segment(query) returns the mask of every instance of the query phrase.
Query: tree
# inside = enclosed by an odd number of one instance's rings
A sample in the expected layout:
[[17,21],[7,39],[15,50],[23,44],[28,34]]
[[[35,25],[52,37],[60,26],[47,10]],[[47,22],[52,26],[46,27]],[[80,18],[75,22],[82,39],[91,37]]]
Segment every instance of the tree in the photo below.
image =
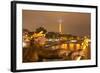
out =
[[43,35],[44,34],[48,31],[43,27],[40,27],[36,29],[36,33],[38,33],[42,31],[43,31]]
[[58,38],[60,34],[55,32],[48,32],[46,35],[47,38]]

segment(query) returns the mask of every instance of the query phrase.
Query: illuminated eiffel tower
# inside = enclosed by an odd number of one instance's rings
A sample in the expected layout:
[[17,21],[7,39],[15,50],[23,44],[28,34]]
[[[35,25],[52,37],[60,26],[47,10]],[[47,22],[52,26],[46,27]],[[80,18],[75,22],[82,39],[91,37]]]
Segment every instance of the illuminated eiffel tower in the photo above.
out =
[[59,33],[62,33],[62,20],[60,18],[59,23]]

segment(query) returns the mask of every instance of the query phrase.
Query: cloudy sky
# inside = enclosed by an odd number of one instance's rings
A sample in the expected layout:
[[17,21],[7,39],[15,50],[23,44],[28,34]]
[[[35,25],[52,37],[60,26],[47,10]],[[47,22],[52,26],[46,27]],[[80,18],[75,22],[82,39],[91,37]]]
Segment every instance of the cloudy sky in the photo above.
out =
[[90,24],[91,20],[91,15],[89,13],[85,13],[69,12],[57,12],[47,11],[43,11],[27,10],[23,10],[22,15],[23,28],[27,29],[31,31],[35,31],[35,29],[39,27],[43,27],[48,31],[60,32],[59,31],[59,21],[61,21],[62,27],[62,33],[77,35],[79,36],[90,35],[91,25],[90,27],[91,23]]

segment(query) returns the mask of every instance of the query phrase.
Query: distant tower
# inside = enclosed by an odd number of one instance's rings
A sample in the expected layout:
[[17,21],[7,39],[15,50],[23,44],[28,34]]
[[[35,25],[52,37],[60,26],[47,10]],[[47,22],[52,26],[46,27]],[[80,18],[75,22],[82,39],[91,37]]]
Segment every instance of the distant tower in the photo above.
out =
[[59,33],[62,33],[62,20],[60,18],[59,23]]

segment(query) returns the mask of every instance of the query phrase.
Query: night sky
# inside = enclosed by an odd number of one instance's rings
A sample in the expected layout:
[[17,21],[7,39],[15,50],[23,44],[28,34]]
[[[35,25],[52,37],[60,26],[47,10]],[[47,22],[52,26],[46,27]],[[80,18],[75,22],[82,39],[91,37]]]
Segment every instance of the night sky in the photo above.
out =
[[51,31],[55,32],[59,32],[59,26],[58,26],[60,19],[62,22],[61,21],[62,26],[62,33],[66,34],[70,34],[80,36],[90,35],[91,25],[90,27],[91,23],[90,24],[91,20],[91,16],[90,13],[86,13],[70,12],[61,12],[47,11],[43,11],[27,10],[23,10],[22,13],[22,18],[23,28],[26,29],[30,30],[31,31],[35,31],[35,29],[39,27],[43,27],[49,32],[53,32]]

